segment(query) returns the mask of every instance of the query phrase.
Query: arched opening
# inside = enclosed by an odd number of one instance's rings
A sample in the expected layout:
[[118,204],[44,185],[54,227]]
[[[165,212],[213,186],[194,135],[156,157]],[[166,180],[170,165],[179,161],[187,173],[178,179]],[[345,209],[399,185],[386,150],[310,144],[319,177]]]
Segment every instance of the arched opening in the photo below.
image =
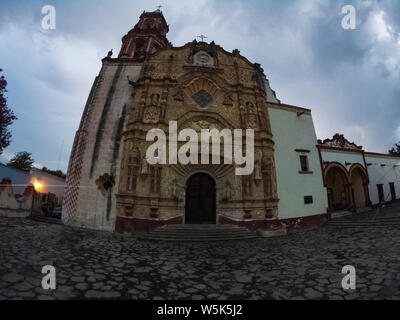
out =
[[325,176],[325,183],[327,188],[329,209],[332,211],[339,210],[343,210],[347,209],[351,206],[351,202],[349,198],[348,187],[348,181],[346,172],[338,166],[332,166],[326,171]]
[[185,214],[185,224],[216,224],[216,187],[215,182],[210,175],[203,173],[196,173],[189,178],[186,184]]
[[364,170],[358,167],[350,169],[350,180],[352,187],[352,194],[353,202],[355,209],[363,208],[369,205],[368,186],[368,179],[366,174]]

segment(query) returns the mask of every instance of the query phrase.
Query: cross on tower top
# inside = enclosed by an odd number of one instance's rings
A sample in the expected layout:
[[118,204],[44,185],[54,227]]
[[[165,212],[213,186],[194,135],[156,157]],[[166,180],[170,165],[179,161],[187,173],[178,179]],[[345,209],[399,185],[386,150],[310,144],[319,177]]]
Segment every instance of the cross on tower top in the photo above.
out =
[[203,42],[205,38],[209,38],[207,36],[201,35],[196,37],[199,38],[200,38],[202,42]]

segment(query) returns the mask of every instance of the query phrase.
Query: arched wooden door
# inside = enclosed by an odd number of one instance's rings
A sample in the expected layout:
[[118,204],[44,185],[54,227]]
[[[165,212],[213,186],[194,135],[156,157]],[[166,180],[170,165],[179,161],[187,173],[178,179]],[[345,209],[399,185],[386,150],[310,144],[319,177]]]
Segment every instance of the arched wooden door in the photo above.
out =
[[214,180],[209,175],[202,173],[197,173],[190,177],[187,182],[186,187],[185,216],[185,224],[216,224],[216,188]]

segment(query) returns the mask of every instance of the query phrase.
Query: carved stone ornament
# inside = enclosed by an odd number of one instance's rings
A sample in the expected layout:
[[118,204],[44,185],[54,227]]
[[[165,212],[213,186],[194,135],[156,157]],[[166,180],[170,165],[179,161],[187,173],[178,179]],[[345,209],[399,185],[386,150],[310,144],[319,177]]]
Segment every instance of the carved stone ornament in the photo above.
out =
[[226,181],[224,185],[220,196],[222,201],[228,201],[233,199],[235,194],[235,191],[230,181]]
[[227,91],[224,95],[223,100],[223,105],[229,106],[233,106],[233,100],[232,95],[228,92]]
[[350,142],[341,134],[335,134],[332,139],[318,140],[318,144],[327,147],[342,149],[347,149],[358,150],[356,151],[362,150],[362,146],[357,146],[354,142]]
[[199,132],[203,129],[207,129],[210,130],[214,129],[218,129],[218,126],[214,123],[209,122],[205,120],[200,120],[198,121],[190,123],[192,124],[189,126],[197,132]]
[[146,156],[144,156],[142,160],[140,174],[144,176],[147,176],[149,172],[149,165],[147,161]]
[[104,195],[106,191],[107,191],[112,188],[115,184],[115,181],[113,177],[107,173],[99,177],[95,182],[98,188],[102,193]]
[[174,101],[183,102],[184,102],[184,93],[182,88],[178,87],[175,92],[174,91],[172,98],[173,96]]
[[249,129],[258,129],[259,125],[258,121],[259,121],[257,112],[255,107],[253,103],[247,101],[246,106],[242,105],[241,104],[239,108],[240,110],[240,114],[243,127],[244,126]]
[[179,183],[177,179],[174,179],[170,185],[169,187],[169,191],[172,198],[179,201],[183,199],[184,191],[184,187],[181,185]]
[[250,129],[257,129],[258,125],[257,124],[257,115],[255,114],[247,114],[246,120],[247,124],[247,128]]
[[147,107],[146,107],[143,118],[143,122],[146,123],[158,123],[160,118],[161,111],[159,107],[152,105]]
[[262,163],[262,173],[263,177],[264,187],[265,196],[268,198],[277,198],[277,189],[276,180],[275,165],[274,161],[273,156],[268,154],[266,152],[263,154]]
[[261,165],[259,161],[256,161],[254,167],[254,178],[256,181],[256,183],[261,180],[262,180],[262,172]]

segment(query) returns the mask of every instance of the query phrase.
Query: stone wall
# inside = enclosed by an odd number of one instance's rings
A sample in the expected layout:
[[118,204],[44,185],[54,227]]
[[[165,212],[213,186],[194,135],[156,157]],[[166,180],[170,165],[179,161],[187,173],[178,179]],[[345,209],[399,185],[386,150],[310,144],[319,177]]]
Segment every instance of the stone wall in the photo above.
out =
[[32,203],[32,199],[34,191],[33,186],[27,186],[23,194],[21,195],[15,195],[14,192],[11,180],[9,179],[3,179],[0,183],[0,217],[26,217],[30,214],[31,210]]

